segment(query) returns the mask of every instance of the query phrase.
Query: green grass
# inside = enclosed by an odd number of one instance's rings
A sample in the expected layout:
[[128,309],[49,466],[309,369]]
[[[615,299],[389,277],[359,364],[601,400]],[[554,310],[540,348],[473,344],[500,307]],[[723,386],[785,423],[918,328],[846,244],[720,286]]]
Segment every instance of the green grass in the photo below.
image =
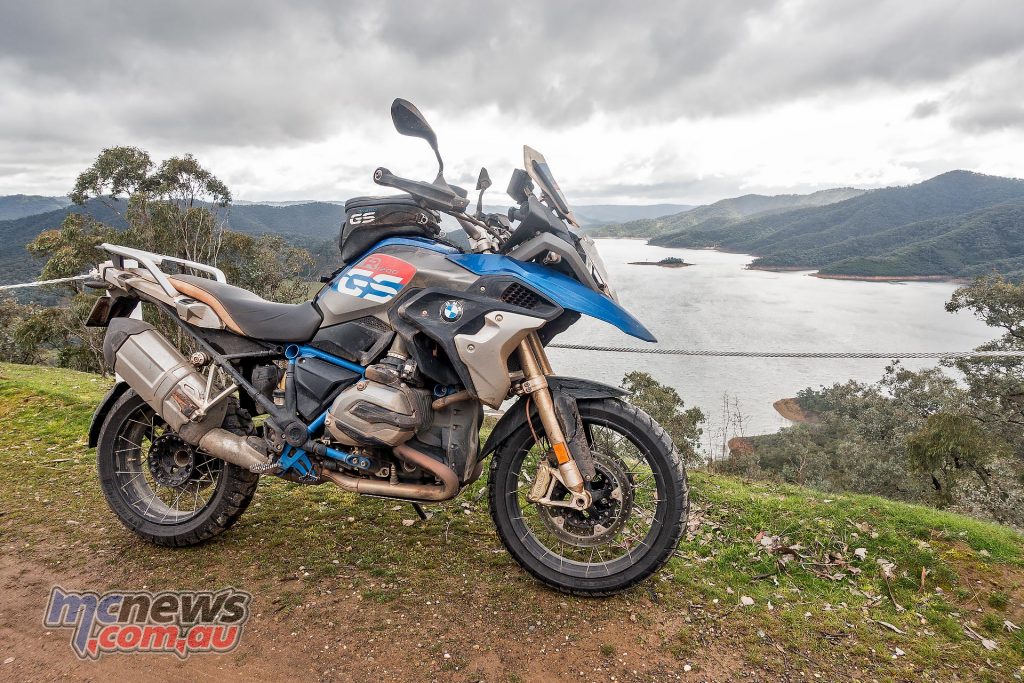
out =
[[[567,598],[538,587],[504,552],[490,522],[482,481],[455,501],[427,508],[434,514],[428,522],[402,525],[416,516],[407,505],[356,497],[329,486],[299,487],[267,477],[262,480],[255,501],[237,526],[210,544],[174,551],[145,544],[123,529],[108,510],[95,480],[95,455],[85,444],[91,413],[110,382],[91,375],[49,368],[0,365],[0,547],[66,569],[101,562],[109,585],[147,585],[151,587],[256,586],[276,611],[295,613],[323,585],[331,585],[368,605],[417,613],[436,600],[467,606],[453,617],[453,629],[474,614],[498,622],[511,634],[534,628],[558,638],[560,628],[550,616],[569,607],[591,625],[628,617],[657,635],[643,645],[691,662],[704,648],[726,646],[749,667],[780,675],[793,668],[817,671],[827,680],[842,678],[893,680],[925,677],[949,679],[959,670],[975,680],[1007,680],[1019,673],[1024,662],[1024,637],[1004,630],[1004,619],[1024,624],[1024,537],[1010,529],[944,512],[867,496],[826,494],[798,487],[759,483],[703,473],[692,473],[692,528],[671,562],[654,580],[619,597],[601,601]],[[614,658],[617,646],[596,635],[595,647],[605,658]],[[997,650],[987,651],[964,627],[996,642]],[[356,632],[375,633],[382,626],[371,620],[353,627]],[[888,580],[879,559],[891,566]]]

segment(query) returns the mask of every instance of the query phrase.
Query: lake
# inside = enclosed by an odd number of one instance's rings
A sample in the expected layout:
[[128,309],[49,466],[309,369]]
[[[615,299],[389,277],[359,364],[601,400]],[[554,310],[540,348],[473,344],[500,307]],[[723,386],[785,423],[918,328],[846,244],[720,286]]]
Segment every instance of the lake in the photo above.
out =
[[[886,283],[831,280],[809,277],[809,271],[780,273],[745,269],[753,256],[704,250],[675,249],[650,246],[641,240],[601,239],[596,241],[621,302],[656,335],[659,347],[707,350],[823,351],[876,351],[893,352],[970,350],[998,334],[969,314],[948,314],[943,307],[957,285],[931,282]],[[643,355],[551,349],[550,356],[557,373],[619,384],[625,372],[640,369],[676,389],[688,405],[699,405],[708,416],[706,435],[720,431],[725,422],[722,417],[723,394],[737,401],[743,414],[746,435],[771,432],[790,424],[773,409],[773,401],[794,396],[798,390],[847,380],[878,381],[889,361],[856,359],[749,359]],[[584,318],[555,341],[608,346],[643,346],[647,344],[595,319]],[[658,261],[672,255],[695,265],[681,269],[629,264],[633,261]],[[913,369],[937,365],[936,360],[906,360],[903,365]]]

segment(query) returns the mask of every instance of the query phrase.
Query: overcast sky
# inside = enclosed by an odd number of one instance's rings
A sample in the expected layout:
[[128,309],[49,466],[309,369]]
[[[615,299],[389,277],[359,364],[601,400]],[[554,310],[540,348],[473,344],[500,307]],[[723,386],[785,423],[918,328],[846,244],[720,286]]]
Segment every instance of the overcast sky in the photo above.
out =
[[450,181],[470,185],[480,164],[487,165],[500,191],[526,143],[544,152],[570,200],[580,203],[701,203],[745,193],[806,192],[833,186],[871,187],[913,183],[954,168],[1024,177],[1024,0],[754,0],[599,2],[593,0],[377,2],[222,2],[65,2],[0,0],[0,193],[63,194],[102,148],[117,145],[141,146],[158,159],[191,151],[243,200],[339,199],[372,192],[371,171],[380,164],[401,175],[432,179],[434,159],[424,143],[395,134],[389,118],[390,101],[399,95],[419,104],[438,133]]

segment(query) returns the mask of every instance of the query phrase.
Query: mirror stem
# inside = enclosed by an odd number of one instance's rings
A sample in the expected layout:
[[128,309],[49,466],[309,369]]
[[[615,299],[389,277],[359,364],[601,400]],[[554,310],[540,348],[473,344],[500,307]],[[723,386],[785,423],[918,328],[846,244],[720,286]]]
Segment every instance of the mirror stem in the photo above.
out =
[[478,203],[477,208],[476,217],[482,219],[483,215],[483,203],[482,201],[484,193],[486,190],[486,188],[480,190],[478,197]]
[[433,148],[439,167],[438,174],[438,178],[441,178],[443,176],[444,164],[438,148],[435,145]]

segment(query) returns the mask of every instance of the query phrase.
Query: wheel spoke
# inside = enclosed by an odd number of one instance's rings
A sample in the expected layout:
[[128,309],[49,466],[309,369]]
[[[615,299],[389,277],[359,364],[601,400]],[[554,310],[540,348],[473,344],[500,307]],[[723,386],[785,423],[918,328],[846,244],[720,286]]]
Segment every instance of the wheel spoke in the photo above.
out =
[[[115,438],[115,447],[112,451],[116,489],[130,507],[144,519],[157,524],[179,524],[200,514],[212,500],[223,471],[223,466],[210,456],[195,451],[171,433],[148,406],[142,405],[122,421]],[[187,474],[180,471],[181,463],[172,463],[168,458],[180,457],[183,447],[192,459],[184,466],[191,468]],[[167,438],[175,451],[169,453]]]
[[[626,426],[589,420],[584,417],[584,430],[599,472],[591,485],[596,504],[586,511],[538,505],[528,501],[539,462],[548,456],[547,443],[542,435],[537,444],[530,440],[523,446],[509,474],[515,477],[515,484],[504,489],[513,509],[510,520],[516,527],[516,535],[543,562],[562,571],[579,572],[586,576],[610,573],[621,563],[632,564],[646,553],[662,525],[659,515],[665,514],[663,490],[654,455],[646,451],[637,439],[624,432]],[[552,489],[552,500],[568,500],[568,492],[557,482]]]

